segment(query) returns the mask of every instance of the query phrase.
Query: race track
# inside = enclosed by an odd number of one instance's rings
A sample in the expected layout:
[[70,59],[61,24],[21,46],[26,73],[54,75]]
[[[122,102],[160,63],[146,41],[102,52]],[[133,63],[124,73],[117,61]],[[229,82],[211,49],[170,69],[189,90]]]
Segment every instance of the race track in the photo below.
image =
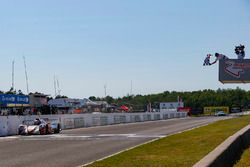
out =
[[129,124],[122,124],[109,126],[85,128],[69,130],[65,130],[60,134],[41,136],[22,136],[0,137],[0,167],[11,167],[15,166],[22,167],[50,167],[54,166],[67,167],[73,167],[80,166],[99,159],[146,142],[188,129],[210,123],[218,120],[228,118],[226,117],[203,117],[199,118],[189,118],[175,119]]

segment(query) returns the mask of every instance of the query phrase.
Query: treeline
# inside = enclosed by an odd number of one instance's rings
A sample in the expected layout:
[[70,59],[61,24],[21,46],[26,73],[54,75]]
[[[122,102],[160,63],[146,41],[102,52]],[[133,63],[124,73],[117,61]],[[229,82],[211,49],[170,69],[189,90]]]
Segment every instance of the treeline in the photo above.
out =
[[11,94],[20,95],[24,95],[22,91],[20,90],[17,91],[12,88],[10,88],[10,90],[5,92],[0,90],[0,94]]
[[222,89],[214,90],[208,89],[196,91],[187,91],[183,92],[173,91],[166,91],[162,93],[157,94],[145,95],[128,95],[121,98],[115,98],[108,96],[105,98],[99,98],[92,96],[88,98],[91,100],[106,100],[109,104],[126,105],[131,105],[134,109],[138,108],[139,109],[143,108],[146,105],[150,103],[153,105],[158,102],[176,102],[178,97],[183,101],[186,107],[190,107],[194,109],[201,109],[206,106],[227,106],[232,107],[236,106],[244,107],[250,104],[250,91],[243,90],[238,87],[235,89]]

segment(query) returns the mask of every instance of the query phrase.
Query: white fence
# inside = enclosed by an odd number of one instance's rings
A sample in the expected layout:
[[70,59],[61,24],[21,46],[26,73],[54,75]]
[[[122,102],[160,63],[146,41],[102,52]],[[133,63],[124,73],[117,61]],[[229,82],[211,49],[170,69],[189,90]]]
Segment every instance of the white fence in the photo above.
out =
[[59,121],[61,123],[62,129],[70,129],[95,126],[113,125],[111,124],[129,123],[138,122],[151,121],[167,119],[174,118],[178,118],[185,117],[188,115],[184,112],[153,112],[151,113],[147,112],[145,113],[115,113],[81,114],[70,114],[56,115],[45,115],[37,116],[39,115],[21,116],[0,116],[0,136],[16,135],[18,126],[22,123],[28,124],[32,124],[34,119],[38,117],[52,121],[55,120]]

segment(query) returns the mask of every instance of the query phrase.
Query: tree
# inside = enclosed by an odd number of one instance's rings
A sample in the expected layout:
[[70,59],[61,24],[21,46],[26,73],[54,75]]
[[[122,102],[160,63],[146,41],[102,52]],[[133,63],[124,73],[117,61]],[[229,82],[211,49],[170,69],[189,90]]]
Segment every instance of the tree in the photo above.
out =
[[56,99],[63,98],[69,98],[67,96],[63,95],[58,95],[54,98]]
[[16,89],[15,91],[13,87],[11,87],[9,91],[6,92],[6,94],[16,94]]
[[96,97],[95,96],[91,96],[90,95],[89,100],[94,101],[96,101]]
[[109,104],[113,103],[114,101],[113,97],[109,96],[106,96],[105,99],[105,101]]
[[24,95],[21,90],[18,90],[18,95]]

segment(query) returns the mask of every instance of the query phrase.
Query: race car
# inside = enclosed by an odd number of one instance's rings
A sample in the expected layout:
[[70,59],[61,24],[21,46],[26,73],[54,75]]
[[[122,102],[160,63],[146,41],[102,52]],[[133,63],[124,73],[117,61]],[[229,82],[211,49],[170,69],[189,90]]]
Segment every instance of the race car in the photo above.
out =
[[34,124],[32,125],[27,125],[23,124],[19,125],[18,130],[18,135],[44,135],[49,134],[60,133],[61,129],[61,126],[59,122],[51,121],[53,122],[46,122],[45,120],[38,118],[34,120]]

